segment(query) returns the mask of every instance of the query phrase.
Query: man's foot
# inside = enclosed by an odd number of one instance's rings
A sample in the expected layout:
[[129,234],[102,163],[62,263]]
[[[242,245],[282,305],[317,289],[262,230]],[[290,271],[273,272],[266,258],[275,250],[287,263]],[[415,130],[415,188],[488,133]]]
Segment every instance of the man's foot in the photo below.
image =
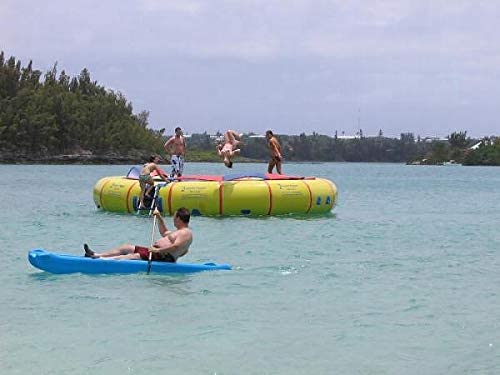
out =
[[95,253],[95,252],[91,250],[87,244],[85,244],[83,245],[85,253],[85,257],[96,258]]

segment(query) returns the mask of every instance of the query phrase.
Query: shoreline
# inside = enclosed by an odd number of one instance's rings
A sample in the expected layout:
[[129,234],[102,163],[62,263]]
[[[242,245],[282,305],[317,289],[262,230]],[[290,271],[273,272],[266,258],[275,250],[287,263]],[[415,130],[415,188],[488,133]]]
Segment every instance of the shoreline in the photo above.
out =
[[[47,156],[34,156],[18,154],[16,155],[10,155],[0,154],[0,165],[131,165],[143,164],[146,159],[144,156],[122,156],[105,154],[101,155],[75,154],[67,154]],[[373,163],[396,164],[406,164],[403,162],[358,161],[354,162],[344,161],[323,161],[291,160],[287,162],[298,164],[346,163]],[[262,160],[243,158],[239,157],[238,163],[263,163],[267,164],[268,160]],[[198,157],[193,160],[185,160],[189,163],[219,163],[221,160],[211,159],[200,160]],[[411,163],[407,162],[406,165],[413,166],[442,166],[438,163],[434,164],[429,163],[423,164]],[[460,164],[460,166],[485,166],[484,164]],[[170,165],[167,159],[160,164],[166,165]],[[489,164],[487,166],[497,166]]]
[[[17,154],[18,155],[0,155],[0,165],[5,165],[9,164],[14,165],[44,165],[102,165],[114,165],[143,164],[144,162],[150,156],[127,156],[105,155],[67,154],[38,157],[34,156]],[[259,160],[253,159],[241,158],[237,161],[240,163],[267,163],[269,160]],[[204,162],[209,163],[217,163],[221,160],[210,159],[202,160],[196,159],[198,160],[187,160],[187,162],[192,163]],[[162,164],[170,165],[167,159]]]
[[102,155],[58,155],[42,157],[35,157],[24,155],[14,155],[9,157],[3,156],[0,157],[0,164],[16,164],[20,165],[25,164],[77,164],[86,165],[125,164],[135,164],[143,162],[144,158],[116,156]]

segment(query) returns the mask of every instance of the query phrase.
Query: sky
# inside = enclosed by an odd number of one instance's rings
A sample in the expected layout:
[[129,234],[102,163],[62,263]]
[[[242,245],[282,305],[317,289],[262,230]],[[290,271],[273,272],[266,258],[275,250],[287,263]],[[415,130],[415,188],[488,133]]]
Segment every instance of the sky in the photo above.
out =
[[241,132],[263,133],[270,128],[277,134],[354,134],[360,129],[367,135],[383,134],[396,137],[408,131],[421,136],[446,136],[455,131],[467,131],[468,136],[500,135],[500,1],[424,0],[351,0],[179,0],[53,0],[45,2],[30,0],[0,0],[0,51],[21,60],[23,67],[32,59],[34,68],[47,72],[57,61],[58,70],[75,77],[85,67],[100,85],[121,92],[132,103],[135,113],[149,111],[150,128],[167,128],[167,134],[180,125],[186,133],[213,133],[231,128]]

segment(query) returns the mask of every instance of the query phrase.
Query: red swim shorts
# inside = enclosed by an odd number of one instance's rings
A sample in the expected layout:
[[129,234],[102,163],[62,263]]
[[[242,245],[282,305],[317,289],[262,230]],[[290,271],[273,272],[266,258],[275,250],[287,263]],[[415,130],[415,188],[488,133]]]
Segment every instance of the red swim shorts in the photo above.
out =
[[[152,256],[152,260],[155,261],[159,261],[175,263],[175,260],[172,255],[168,253],[164,255],[162,255],[157,253],[153,253]],[[149,251],[147,247],[137,246],[135,246],[134,253],[138,253],[140,256],[142,260],[149,260]]]

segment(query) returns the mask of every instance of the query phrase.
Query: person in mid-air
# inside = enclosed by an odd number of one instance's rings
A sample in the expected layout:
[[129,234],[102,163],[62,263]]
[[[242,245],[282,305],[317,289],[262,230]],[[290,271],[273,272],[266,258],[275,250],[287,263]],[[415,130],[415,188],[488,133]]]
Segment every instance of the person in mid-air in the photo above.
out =
[[224,163],[227,168],[232,168],[233,163],[232,159],[235,155],[239,155],[241,151],[238,147],[239,144],[242,144],[241,139],[241,135],[237,133],[233,130],[227,130],[224,135],[224,143],[217,146],[216,149],[218,156],[222,158]]

